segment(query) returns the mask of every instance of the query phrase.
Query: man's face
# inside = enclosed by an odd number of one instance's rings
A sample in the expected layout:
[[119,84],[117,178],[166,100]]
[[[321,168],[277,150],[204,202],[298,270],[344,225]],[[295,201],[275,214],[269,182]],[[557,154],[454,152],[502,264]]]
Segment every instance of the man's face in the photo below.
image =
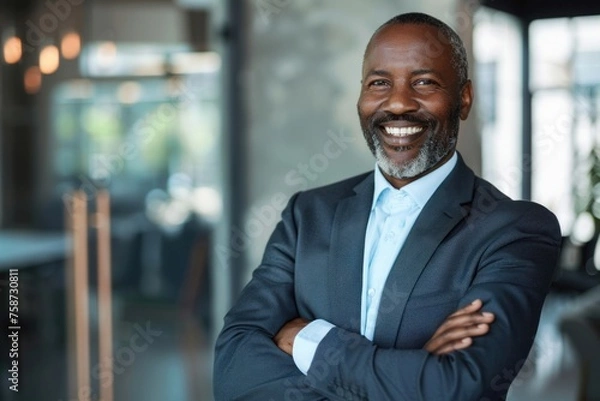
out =
[[374,37],[365,55],[361,93],[357,106],[361,125],[365,138],[383,172],[398,188],[436,168],[451,157],[456,146],[460,119],[467,119],[472,99],[472,89],[470,81],[461,88],[457,72],[452,62],[451,46],[439,35],[437,28],[427,25],[388,25]]

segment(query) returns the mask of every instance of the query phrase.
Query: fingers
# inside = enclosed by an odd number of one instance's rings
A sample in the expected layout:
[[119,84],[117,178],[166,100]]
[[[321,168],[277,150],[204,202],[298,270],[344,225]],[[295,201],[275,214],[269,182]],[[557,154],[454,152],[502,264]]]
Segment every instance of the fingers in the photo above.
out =
[[432,337],[427,343],[424,348],[430,352],[438,355],[461,349],[468,348],[472,343],[474,337],[482,336],[489,332],[489,325],[494,321],[495,317],[492,313],[486,312],[480,312],[483,305],[481,300],[477,299],[470,304],[458,310],[449,316],[438,328]]
[[466,337],[459,341],[456,341],[447,345],[441,347],[441,348],[431,351],[429,351],[435,355],[441,355],[449,353],[455,351],[468,348],[472,343],[472,338]]
[[442,332],[453,327],[469,324],[486,323],[490,323],[494,320],[494,315],[488,312],[480,312],[483,305],[483,303],[479,298],[448,316],[444,322],[438,329],[439,332]]
[[486,323],[481,323],[469,326],[457,327],[434,336],[426,345],[425,349],[437,355],[446,353],[457,350],[468,348],[472,343],[474,337],[482,336],[488,333],[490,329],[490,325]]
[[457,327],[445,331],[441,333],[436,333],[429,341],[424,348],[433,353],[440,352],[439,350],[448,348],[452,350],[468,347],[471,343],[466,344],[462,342],[464,339],[481,336],[487,334],[489,331],[489,324],[484,323],[481,323],[469,326]]
[[492,313],[486,312],[472,312],[468,314],[450,315],[435,332],[433,338],[443,336],[450,332],[458,330],[459,334],[461,329],[463,329],[480,324],[489,324],[494,321],[495,317]]
[[442,324],[438,329],[438,333],[442,333],[446,331],[451,330],[457,327],[462,327],[474,325],[482,323],[490,324],[494,321],[495,317],[492,313],[488,312],[473,312],[468,314],[454,315],[449,316]]
[[449,316],[450,317],[462,315],[472,313],[478,311],[483,306],[483,302],[479,299],[477,299],[472,302],[464,307],[458,310]]

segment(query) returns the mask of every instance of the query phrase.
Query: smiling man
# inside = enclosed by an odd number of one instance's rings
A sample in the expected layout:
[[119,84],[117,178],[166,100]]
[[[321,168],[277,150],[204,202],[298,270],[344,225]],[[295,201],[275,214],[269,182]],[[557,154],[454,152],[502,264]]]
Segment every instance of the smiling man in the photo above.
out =
[[412,13],[395,16],[376,31],[365,50],[358,113],[365,138],[377,161],[374,171],[321,188],[294,194],[267,246],[263,261],[225,320],[225,326],[217,341],[214,377],[216,400],[502,400],[528,354],[557,260],[560,234],[555,216],[535,203],[511,200],[486,181],[474,175],[455,150],[460,120],[468,117],[473,99],[465,49],[459,37],[444,23],[425,14]]
[[363,77],[361,95],[357,106],[361,124],[367,143],[377,159],[378,166],[389,181],[398,188],[444,164],[453,156],[456,145],[459,127],[459,118],[466,119],[470,111],[473,95],[471,82],[467,78],[467,64],[466,53],[457,36],[448,27],[423,24],[402,24],[401,28],[399,22],[410,17],[405,15],[389,22],[377,31],[367,48],[363,65]]

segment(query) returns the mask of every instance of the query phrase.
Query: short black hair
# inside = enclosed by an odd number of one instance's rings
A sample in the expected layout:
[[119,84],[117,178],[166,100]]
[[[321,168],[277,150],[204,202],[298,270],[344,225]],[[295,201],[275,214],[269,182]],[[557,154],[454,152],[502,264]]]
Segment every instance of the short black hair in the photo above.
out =
[[452,28],[442,21],[427,14],[421,13],[413,12],[398,15],[390,19],[379,27],[372,36],[366,49],[368,49],[372,40],[376,37],[379,32],[385,28],[392,25],[402,25],[406,24],[423,25],[428,25],[436,28],[451,47],[452,51],[452,62],[459,79],[459,86],[463,86],[468,81],[468,62],[467,53],[461,38]]

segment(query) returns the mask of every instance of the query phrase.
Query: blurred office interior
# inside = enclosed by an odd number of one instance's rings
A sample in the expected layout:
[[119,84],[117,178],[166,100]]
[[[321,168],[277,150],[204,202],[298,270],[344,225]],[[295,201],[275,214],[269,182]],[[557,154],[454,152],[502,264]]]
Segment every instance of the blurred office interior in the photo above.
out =
[[[373,168],[373,160],[363,140],[356,113],[362,54],[372,31],[395,14],[411,11],[427,12],[451,24],[463,37],[471,59],[471,74],[476,86],[476,107],[461,129],[459,151],[477,172],[514,198],[531,199],[547,206],[559,217],[564,240],[560,263],[532,352],[512,386],[509,400],[600,400],[600,293],[600,54],[600,3],[591,1],[440,0],[402,1],[392,0],[5,0],[0,5],[0,277],[1,332],[3,340],[18,325],[18,393],[10,389],[13,358],[3,344],[0,353],[0,400],[211,401],[212,346],[226,312],[260,260],[266,242],[288,197],[300,190],[326,184]],[[9,316],[9,290],[18,279],[18,316]]]

